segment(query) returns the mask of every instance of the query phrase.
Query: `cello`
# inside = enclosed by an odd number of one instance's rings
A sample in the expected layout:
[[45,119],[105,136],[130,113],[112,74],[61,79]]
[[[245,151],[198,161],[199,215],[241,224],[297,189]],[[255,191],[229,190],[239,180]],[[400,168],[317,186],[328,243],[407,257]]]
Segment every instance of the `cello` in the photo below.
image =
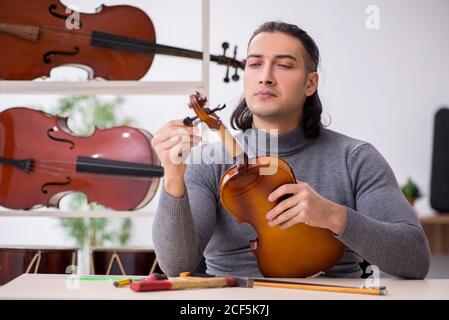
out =
[[238,223],[249,223],[256,231],[258,237],[250,242],[250,246],[256,257],[259,268],[262,274],[267,277],[291,278],[306,277],[325,272],[335,265],[342,256],[344,247],[342,243],[334,237],[330,230],[314,227],[301,223],[283,230],[279,226],[270,227],[264,215],[286,198],[281,198],[272,202],[267,200],[269,194],[284,184],[296,183],[293,171],[287,162],[282,157],[271,155],[260,156],[250,159],[239,143],[229,132],[215,112],[224,107],[218,107],[212,110],[206,107],[207,99],[197,92],[190,96],[189,108],[193,109],[196,115],[195,117],[187,117],[183,120],[185,125],[191,125],[198,119],[206,124],[213,131],[218,132],[225,148],[237,162],[224,173],[219,182],[220,200],[224,208],[235,218]]
[[[74,65],[86,70],[90,79],[97,77],[109,80],[137,80],[142,78],[151,67],[155,54],[161,54],[203,60],[203,52],[169,46],[156,43],[156,34],[152,21],[144,11],[130,5],[100,6],[95,13],[89,14],[77,12],[72,16],[69,9],[58,0],[30,0],[24,1],[0,0],[0,79],[9,80],[31,80],[41,77],[49,76],[53,68],[64,65]],[[245,63],[236,59],[237,47],[234,48],[234,58],[225,56],[229,45],[226,41],[222,46],[224,50],[223,55],[210,55],[210,60],[227,68],[224,81],[229,83],[229,68],[236,68],[231,80],[239,81],[238,69],[244,69]],[[72,18],[79,16],[79,20]]]
[[73,191],[85,193],[89,203],[94,202],[114,210],[134,210],[145,206],[154,196],[157,190],[160,178],[164,172],[159,160],[151,145],[152,135],[145,130],[124,126],[107,129],[97,129],[90,137],[82,137],[74,135],[67,125],[67,119],[40,111],[22,107],[17,107],[4,110],[0,114],[0,205],[12,209],[29,209],[40,206],[59,207],[59,203],[63,196]]

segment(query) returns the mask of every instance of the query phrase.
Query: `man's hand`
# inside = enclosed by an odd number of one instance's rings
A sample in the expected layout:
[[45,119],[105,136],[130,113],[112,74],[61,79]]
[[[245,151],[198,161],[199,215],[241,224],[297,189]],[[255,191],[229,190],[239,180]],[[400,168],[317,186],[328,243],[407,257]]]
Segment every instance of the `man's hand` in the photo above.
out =
[[163,180],[164,188],[168,193],[174,197],[181,197],[185,194],[184,174],[186,170],[186,166],[184,162],[193,147],[197,146],[201,140],[201,136],[197,135],[198,131],[197,127],[188,127],[183,124],[183,120],[174,120],[167,123],[158,130],[155,133],[151,143],[161,162],[161,164],[164,168],[164,176]]
[[285,195],[292,195],[281,202],[266,214],[270,226],[274,226],[278,225],[283,229],[290,227],[298,223],[304,223],[310,226],[324,228],[328,229],[338,236],[341,232],[346,221],[346,211],[345,207],[327,199],[321,196],[311,187],[306,183],[298,181],[296,184],[287,184],[283,185],[271,193],[268,197],[268,201],[274,201]]

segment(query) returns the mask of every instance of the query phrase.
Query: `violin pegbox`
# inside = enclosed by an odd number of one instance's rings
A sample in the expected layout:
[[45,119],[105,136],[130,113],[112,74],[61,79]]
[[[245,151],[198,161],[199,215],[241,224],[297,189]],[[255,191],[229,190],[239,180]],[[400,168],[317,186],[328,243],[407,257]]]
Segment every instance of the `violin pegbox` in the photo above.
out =
[[225,76],[223,80],[226,83],[230,83],[229,72],[230,67],[233,67],[235,70],[233,75],[232,78],[233,81],[237,81],[241,78],[238,74],[238,70],[239,68],[243,70],[245,69],[245,61],[239,61],[236,59],[237,55],[237,51],[238,47],[234,45],[234,51],[233,58],[228,57],[226,56],[226,52],[229,47],[229,43],[227,42],[223,42],[222,45],[223,51],[223,55],[219,58],[218,63],[227,66]]
[[198,92],[193,93],[195,94],[190,95],[190,101],[188,105],[196,113],[196,117],[186,117],[183,121],[185,125],[192,125],[193,121],[197,119],[206,123],[209,128],[213,130],[219,130],[221,125],[221,121],[219,117],[215,113],[215,111],[222,110],[227,106],[224,104],[219,106],[211,110],[205,106],[207,102],[207,97],[203,96]]

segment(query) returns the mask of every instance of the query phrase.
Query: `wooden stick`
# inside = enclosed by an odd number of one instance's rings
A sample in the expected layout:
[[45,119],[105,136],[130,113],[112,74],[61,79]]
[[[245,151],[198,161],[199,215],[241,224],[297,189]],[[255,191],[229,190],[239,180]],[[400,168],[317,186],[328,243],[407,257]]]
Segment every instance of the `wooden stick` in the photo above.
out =
[[174,290],[184,289],[201,288],[214,288],[236,286],[236,279],[233,277],[215,277],[213,278],[203,278],[185,279],[179,278],[167,280],[146,280],[134,282],[131,283],[130,288],[134,291],[138,292],[145,291]]

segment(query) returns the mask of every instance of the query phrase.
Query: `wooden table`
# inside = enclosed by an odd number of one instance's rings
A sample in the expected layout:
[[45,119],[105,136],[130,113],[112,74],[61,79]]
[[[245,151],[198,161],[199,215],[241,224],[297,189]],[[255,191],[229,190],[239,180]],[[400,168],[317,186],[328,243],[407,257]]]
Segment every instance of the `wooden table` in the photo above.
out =
[[[365,299],[374,300],[419,299],[425,300],[430,299],[449,300],[449,279],[408,280],[392,279],[380,279],[380,286],[387,286],[388,294],[384,296],[376,296],[372,295],[313,291],[294,289],[260,287],[246,288],[221,288],[142,292],[138,293],[134,292],[127,287],[123,288],[115,288],[111,280],[93,281],[79,281],[79,288],[76,288],[76,277],[67,275],[24,274],[0,288],[0,299],[64,299],[129,300],[229,300],[334,300]],[[304,282],[354,286],[364,286],[364,280],[354,279],[308,279],[295,279]]]

